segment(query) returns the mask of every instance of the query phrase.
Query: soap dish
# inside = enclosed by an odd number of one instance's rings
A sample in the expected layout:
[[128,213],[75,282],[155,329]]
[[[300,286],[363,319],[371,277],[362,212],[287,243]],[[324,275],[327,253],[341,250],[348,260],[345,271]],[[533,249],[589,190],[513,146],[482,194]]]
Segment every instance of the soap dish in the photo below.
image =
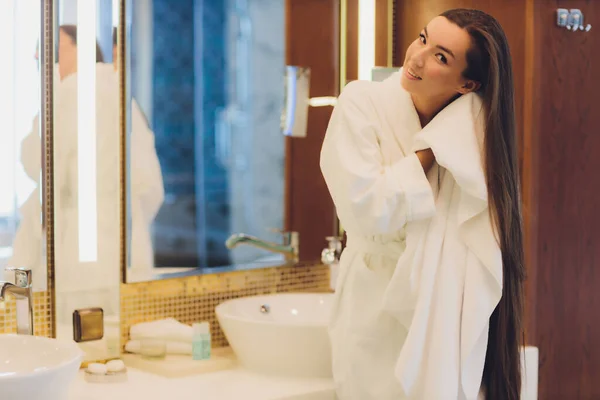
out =
[[121,383],[127,381],[127,369],[117,372],[108,372],[103,375],[96,374],[89,372],[86,368],[84,377],[86,382],[91,383]]

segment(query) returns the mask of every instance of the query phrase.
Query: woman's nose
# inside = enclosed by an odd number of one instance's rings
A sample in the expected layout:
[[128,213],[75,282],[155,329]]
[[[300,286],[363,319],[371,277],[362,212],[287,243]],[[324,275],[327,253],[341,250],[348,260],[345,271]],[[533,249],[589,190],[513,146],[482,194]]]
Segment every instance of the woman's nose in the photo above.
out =
[[425,49],[421,50],[416,53],[414,58],[416,67],[421,68],[424,66],[424,60],[426,55],[424,50]]

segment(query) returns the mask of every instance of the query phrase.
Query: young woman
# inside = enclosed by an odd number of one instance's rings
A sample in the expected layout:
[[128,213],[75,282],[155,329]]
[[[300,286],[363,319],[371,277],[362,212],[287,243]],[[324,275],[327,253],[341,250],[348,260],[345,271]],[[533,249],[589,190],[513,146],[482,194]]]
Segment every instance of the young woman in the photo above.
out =
[[406,329],[382,309],[383,296],[406,245],[406,223],[431,218],[436,212],[434,195],[427,176],[437,157],[431,149],[410,153],[411,140],[447,106],[463,95],[475,92],[482,101],[485,125],[482,155],[490,217],[502,259],[502,296],[490,317],[485,362],[481,371],[481,393],[487,399],[518,400],[521,386],[520,353],[522,333],[524,262],[512,66],[508,43],[502,28],[494,18],[478,10],[455,9],[445,12],[431,21],[408,48],[401,72],[384,82],[352,82],[345,88],[333,113],[321,153],[321,168],[341,221],[348,235],[348,243],[341,260],[341,269],[330,328],[333,352],[333,368],[338,396],[341,400],[400,399],[406,395],[394,373],[394,367],[407,335]]

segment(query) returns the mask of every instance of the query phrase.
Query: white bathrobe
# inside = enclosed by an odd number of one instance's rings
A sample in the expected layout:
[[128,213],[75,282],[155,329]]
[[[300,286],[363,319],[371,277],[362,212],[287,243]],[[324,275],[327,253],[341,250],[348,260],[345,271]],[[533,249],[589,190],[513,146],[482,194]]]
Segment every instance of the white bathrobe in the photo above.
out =
[[[322,150],[321,167],[341,221],[348,234],[348,245],[342,256],[330,332],[333,351],[333,368],[338,397],[342,400],[443,399],[476,398],[479,391],[487,341],[487,322],[500,296],[501,258],[490,227],[487,211],[487,197],[471,104],[480,104],[476,94],[464,96],[445,109],[422,131],[410,95],[402,88],[398,72],[384,82],[353,82],[344,89],[332,116]],[[435,165],[426,177],[414,151],[429,147],[433,149],[441,168]],[[455,182],[453,177],[455,172],[466,177]],[[452,140],[469,144],[466,150]]]

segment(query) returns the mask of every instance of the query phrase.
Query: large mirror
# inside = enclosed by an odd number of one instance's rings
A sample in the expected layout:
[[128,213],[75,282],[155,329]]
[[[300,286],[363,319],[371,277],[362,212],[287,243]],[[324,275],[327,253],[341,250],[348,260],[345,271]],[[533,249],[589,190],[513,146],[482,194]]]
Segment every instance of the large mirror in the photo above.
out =
[[[57,81],[54,88],[54,227],[55,265],[54,269],[56,334],[59,339],[73,339],[80,342],[88,360],[107,359],[119,355],[119,333],[120,239],[119,206],[120,202],[119,181],[120,172],[119,98],[120,88],[117,70],[113,55],[113,30],[118,23],[117,2],[105,0],[56,0],[56,71]],[[79,325],[85,328],[81,338]]]
[[[180,0],[131,0],[126,49],[128,90],[127,185],[128,234],[127,283],[184,275],[245,268],[282,265],[292,258],[285,252],[296,239],[293,235],[282,235],[284,216],[284,140],[281,124],[285,85],[285,0]],[[256,237],[258,241],[246,236],[231,236],[240,233]]]
[[46,266],[45,237],[43,228],[42,195],[44,188],[41,170],[42,148],[42,136],[40,120],[40,65],[39,61],[40,9],[40,0],[2,0],[0,4],[0,53],[6,57],[0,68],[0,119],[1,123],[0,134],[0,279],[14,283],[14,273],[4,269],[11,267],[27,268],[33,271],[33,285],[35,291],[45,291],[47,286],[47,270]]

